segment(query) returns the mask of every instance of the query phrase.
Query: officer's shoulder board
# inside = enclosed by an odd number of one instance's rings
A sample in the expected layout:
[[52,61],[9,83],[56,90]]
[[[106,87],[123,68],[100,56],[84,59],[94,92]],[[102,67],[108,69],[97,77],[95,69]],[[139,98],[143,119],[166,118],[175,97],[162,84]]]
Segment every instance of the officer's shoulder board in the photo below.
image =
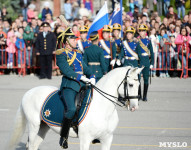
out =
[[57,55],[63,54],[62,53],[66,50],[63,48],[61,49],[57,49],[55,53]]
[[75,50],[75,51],[82,54],[82,52],[80,50],[76,49]]

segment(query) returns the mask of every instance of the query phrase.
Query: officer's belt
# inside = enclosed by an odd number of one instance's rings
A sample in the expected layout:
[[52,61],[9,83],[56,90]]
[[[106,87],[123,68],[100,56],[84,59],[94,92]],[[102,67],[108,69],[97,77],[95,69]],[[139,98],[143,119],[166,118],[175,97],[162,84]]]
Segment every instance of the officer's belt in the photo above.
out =
[[83,72],[81,71],[77,71],[76,73],[83,75]]
[[106,55],[106,56],[103,57],[106,58],[108,59],[112,57],[110,55]]
[[140,54],[143,56],[149,56],[147,55],[149,54],[145,53]]
[[91,66],[94,65],[100,65],[100,63],[98,62],[90,62],[87,64]]
[[135,60],[136,58],[135,57],[131,57],[125,56],[125,59],[131,60]]

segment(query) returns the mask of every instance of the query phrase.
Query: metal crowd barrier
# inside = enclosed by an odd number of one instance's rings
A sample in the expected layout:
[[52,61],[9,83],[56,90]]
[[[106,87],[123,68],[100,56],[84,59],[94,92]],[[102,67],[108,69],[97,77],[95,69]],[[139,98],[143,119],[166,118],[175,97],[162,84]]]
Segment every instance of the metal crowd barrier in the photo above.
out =
[[[32,59],[30,58],[34,56],[31,56],[29,50],[28,53],[28,59],[26,59],[26,46],[23,51],[24,51],[24,53],[20,52],[20,66],[18,63],[18,56],[19,54],[17,49],[15,53],[13,53],[13,57],[12,66],[9,67],[8,65],[8,61],[9,57],[8,56],[8,51],[7,53],[5,49],[4,52],[2,48],[0,51],[1,56],[0,67],[0,75],[3,75],[4,74],[2,70],[11,69],[17,69],[19,75],[25,76],[26,74],[26,70],[28,69],[35,70],[41,68],[35,64],[32,65],[30,60]],[[58,69],[58,66],[56,64],[56,57],[57,56],[53,55],[53,64],[52,69]],[[24,62],[22,58],[24,57]],[[33,62],[33,57],[32,60]]]
[[[188,77],[188,72],[189,70],[190,72],[191,68],[188,67],[189,54],[188,50],[186,53],[181,52],[181,55],[180,52],[180,47],[184,45],[182,44],[177,44],[178,50],[177,54],[174,55],[177,55],[177,65],[179,60],[180,61],[181,62],[181,67],[178,68],[172,65],[172,61],[171,61],[173,57],[171,56],[171,52],[168,51],[164,51],[164,47],[162,48],[161,49],[160,44],[158,44],[159,48],[157,54],[157,61],[155,61],[156,65],[152,70],[165,71],[163,70],[174,71],[181,71],[181,75],[180,78],[184,77],[183,76],[184,67],[186,70],[186,77]],[[21,66],[18,65],[18,50],[14,53],[13,62],[13,66],[10,68],[8,68],[7,64],[8,60],[8,53],[5,51],[0,51],[1,55],[0,69],[0,74],[4,74],[1,71],[2,69],[18,69],[18,74],[24,76],[26,75],[26,69],[33,69],[35,70],[41,68],[35,64],[31,65],[30,61],[32,56],[30,56],[30,52],[28,52],[28,58],[27,60],[26,57],[26,46],[24,49],[24,62],[22,62],[22,53],[20,53],[20,58]],[[56,57],[57,56],[53,55],[53,64],[52,68],[54,69],[58,69],[58,67],[56,64]],[[181,57],[183,61],[183,57],[186,57],[186,66],[184,66],[184,62],[180,60]],[[165,46],[171,46],[171,43],[165,43]],[[171,60],[170,61],[168,67],[167,59]],[[182,56],[180,57],[178,56]],[[165,62],[164,60],[165,58]],[[27,61],[28,60],[28,63]]]
[[[162,49],[159,43],[158,45],[157,60],[156,62],[155,60],[155,64],[157,61],[156,68],[151,69],[153,70],[157,70],[162,71],[168,70],[169,71],[181,71],[181,75],[180,78],[184,77],[183,76],[184,67],[186,70],[186,79],[188,76],[188,72],[189,70],[190,72],[191,68],[188,67],[189,55],[189,51],[187,50],[185,54],[182,49],[181,53],[180,50],[181,46],[183,46],[183,44],[176,44],[177,46],[177,52],[167,51],[166,52],[165,47],[166,45],[166,48],[171,46],[171,43],[165,43],[165,46]],[[172,62],[172,58],[175,59],[175,56],[177,60],[174,61],[177,61],[176,65],[178,66],[173,66]],[[184,58],[182,57],[186,57],[186,67],[184,64],[184,60],[183,62]],[[181,62],[181,66],[180,67],[178,62]],[[166,60],[169,60],[169,67],[168,65],[168,61]],[[182,60],[179,59],[182,58]],[[171,56],[174,55],[173,57]],[[156,55],[155,53],[154,55]]]

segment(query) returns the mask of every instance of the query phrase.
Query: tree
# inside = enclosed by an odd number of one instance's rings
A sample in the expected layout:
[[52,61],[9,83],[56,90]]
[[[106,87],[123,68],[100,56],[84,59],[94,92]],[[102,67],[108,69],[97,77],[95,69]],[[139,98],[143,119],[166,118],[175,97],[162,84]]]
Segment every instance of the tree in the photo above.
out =
[[8,18],[12,18],[10,19],[14,20],[19,16],[17,15],[21,14],[21,8],[19,2],[20,4],[20,0],[0,0],[0,8],[2,9],[4,7],[8,8],[7,9],[8,14]]

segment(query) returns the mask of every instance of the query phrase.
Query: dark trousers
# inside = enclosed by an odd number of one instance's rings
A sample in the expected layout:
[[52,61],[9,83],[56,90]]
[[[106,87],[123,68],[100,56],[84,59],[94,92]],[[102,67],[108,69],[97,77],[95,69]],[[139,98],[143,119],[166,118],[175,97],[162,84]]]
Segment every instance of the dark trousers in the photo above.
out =
[[72,119],[74,116],[76,111],[75,100],[75,99],[77,92],[72,89],[68,88],[64,88],[66,89],[63,89],[63,93],[61,94],[63,94],[63,98],[64,104],[66,109],[65,116],[67,119]]
[[46,78],[46,77],[50,79],[51,79],[52,73],[52,55],[40,55],[40,78]]
[[149,79],[149,72],[150,68],[149,67],[145,67],[142,71],[143,74],[144,84],[148,84],[149,82],[148,83]]

